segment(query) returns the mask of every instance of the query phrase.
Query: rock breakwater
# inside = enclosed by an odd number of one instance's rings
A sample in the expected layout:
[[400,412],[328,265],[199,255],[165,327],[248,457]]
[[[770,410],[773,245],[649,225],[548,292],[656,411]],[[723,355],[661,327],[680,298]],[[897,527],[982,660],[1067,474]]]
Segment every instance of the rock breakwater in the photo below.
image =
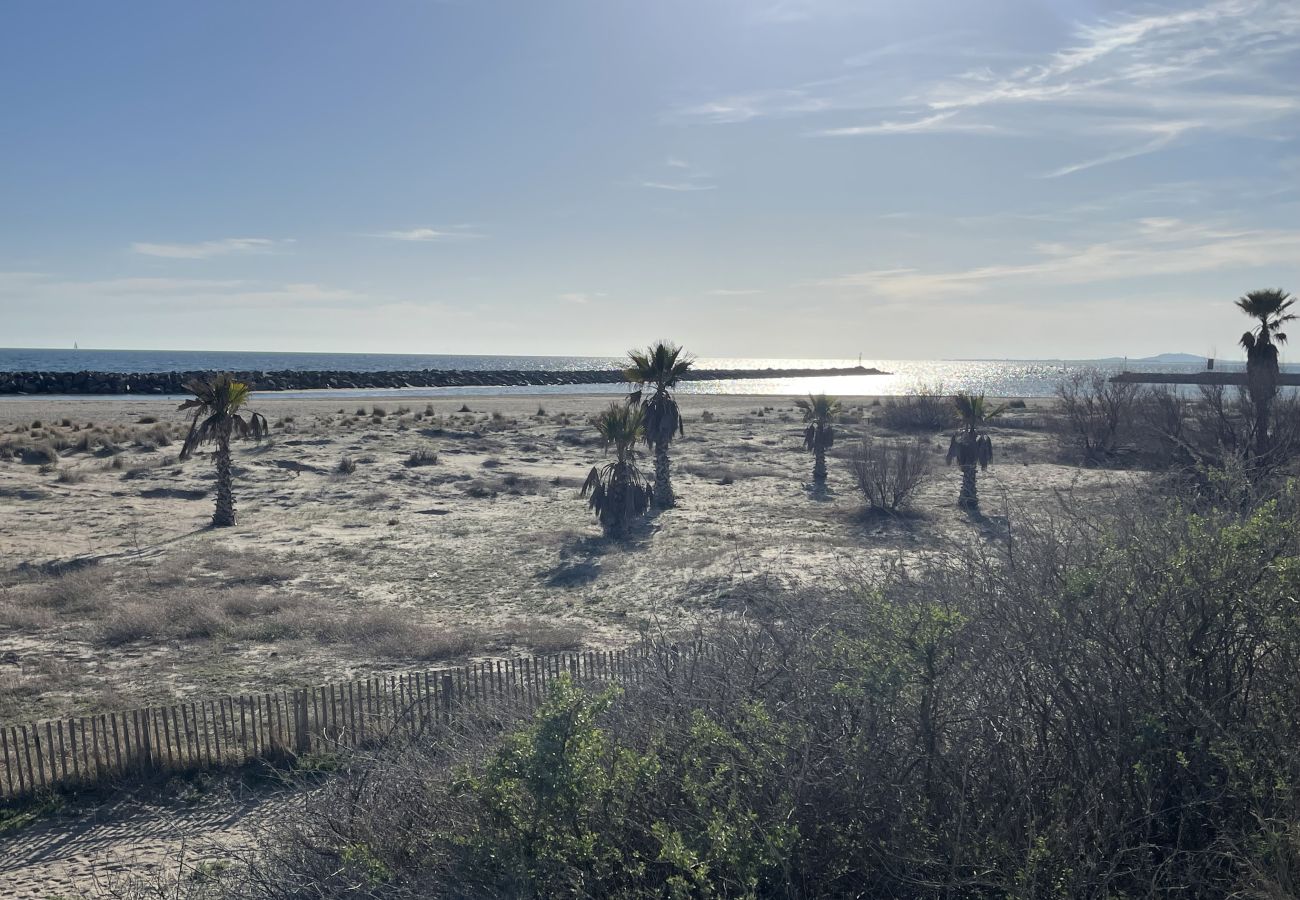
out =
[[[290,370],[231,373],[238,379],[250,384],[255,391],[265,391],[442,387],[546,386],[623,383],[622,371],[551,370],[547,371],[507,370],[478,371],[429,369],[401,371],[296,371]],[[203,371],[143,373],[80,372],[0,372],[0,394],[46,394],[153,395],[186,393],[185,383],[212,373]],[[877,369],[858,366],[843,368],[801,369],[702,369],[689,372],[685,379],[698,381],[886,374]]]

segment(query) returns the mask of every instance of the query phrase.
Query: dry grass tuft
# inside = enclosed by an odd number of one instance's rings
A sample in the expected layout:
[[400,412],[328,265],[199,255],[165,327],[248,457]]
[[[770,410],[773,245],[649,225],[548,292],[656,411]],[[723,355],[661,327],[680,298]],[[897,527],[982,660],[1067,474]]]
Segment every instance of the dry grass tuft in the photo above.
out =
[[437,465],[439,459],[439,455],[437,451],[431,448],[421,447],[411,451],[404,463],[406,467],[410,468]]

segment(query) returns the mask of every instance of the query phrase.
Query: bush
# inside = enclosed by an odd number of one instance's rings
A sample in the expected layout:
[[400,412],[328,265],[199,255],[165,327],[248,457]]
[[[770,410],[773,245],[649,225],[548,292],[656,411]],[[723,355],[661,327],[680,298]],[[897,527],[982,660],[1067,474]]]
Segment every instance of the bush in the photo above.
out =
[[1059,435],[1063,449],[1069,454],[1089,464],[1102,464],[1114,461],[1122,443],[1133,438],[1135,409],[1141,396],[1140,386],[1134,383],[1113,382],[1107,374],[1099,370],[1074,372],[1057,384],[1056,392],[1062,414]]
[[437,451],[430,448],[418,448],[410,452],[404,464],[406,467],[418,467],[436,465],[439,460],[439,455]]
[[59,453],[48,441],[34,446],[24,447],[19,450],[19,457],[24,464],[33,465],[57,465],[60,459]]
[[872,509],[891,513],[898,512],[909,504],[913,494],[928,478],[931,468],[931,457],[927,445],[920,440],[889,442],[876,440],[866,435],[847,462],[859,489]]
[[951,427],[956,424],[956,412],[951,395],[945,392],[942,385],[930,386],[921,385],[903,397],[889,399],[876,413],[877,421],[890,430],[903,432],[914,431],[938,432]]
[[356,471],[357,465],[356,461],[351,456],[343,455],[339,460],[335,468],[336,475],[348,475],[352,474]]
[[457,724],[367,752],[261,843],[261,855],[229,881],[233,897],[722,897],[1053,898],[1289,896],[1299,858],[1300,681],[1294,665],[1300,639],[1300,488],[1243,508],[1205,495],[1165,498],[1151,492],[1055,521],[1018,523],[1014,540],[974,543],[902,565],[886,579],[848,573],[841,589],[745,596],[744,616],[727,615],[690,636],[651,641],[636,676],[615,692],[558,679],[534,716],[521,701],[504,700],[461,713]]

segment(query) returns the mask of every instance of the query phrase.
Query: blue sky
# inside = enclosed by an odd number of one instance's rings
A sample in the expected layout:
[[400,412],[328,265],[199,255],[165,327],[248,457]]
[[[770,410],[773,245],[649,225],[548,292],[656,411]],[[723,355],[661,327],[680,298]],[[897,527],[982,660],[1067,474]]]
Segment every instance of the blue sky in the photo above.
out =
[[0,24],[0,345],[458,353],[612,354],[663,336],[710,356],[925,358],[1138,355],[1173,350],[1229,356],[1244,324],[1230,301],[1255,286],[1300,287],[1300,6],[1292,0],[1127,4],[1073,0],[638,0],[405,0],[401,2],[11,2]]

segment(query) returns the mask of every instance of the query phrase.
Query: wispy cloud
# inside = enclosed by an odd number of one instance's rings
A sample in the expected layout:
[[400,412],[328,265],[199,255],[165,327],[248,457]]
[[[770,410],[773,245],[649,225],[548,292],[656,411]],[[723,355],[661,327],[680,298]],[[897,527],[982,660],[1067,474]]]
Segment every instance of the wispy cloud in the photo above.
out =
[[994,132],[1000,129],[990,124],[975,122],[965,122],[956,118],[957,112],[947,111],[915,119],[894,121],[886,120],[874,124],[833,128],[821,130],[815,133],[822,136],[847,136],[901,134],[928,132]]
[[710,191],[716,189],[716,185],[691,182],[686,181],[670,182],[646,180],[639,183],[643,187],[658,190],[681,192]]
[[716,124],[728,124],[741,123],[760,118],[787,117],[800,116],[829,111],[838,107],[840,103],[828,96],[819,95],[810,87],[764,90],[732,95],[702,103],[679,107],[670,114],[670,118],[700,121]]
[[261,308],[270,309],[292,307],[330,308],[367,304],[371,299],[368,295],[350,290],[303,282],[279,283],[232,279],[173,278],[159,277],[121,277],[98,279],[68,279],[45,273],[0,273],[0,299],[43,300],[67,309],[79,304],[94,305],[109,301],[131,303],[149,308],[175,306],[179,301],[191,305],[212,302],[226,308]]
[[606,298],[608,294],[601,292],[566,292],[558,295],[558,299],[566,303],[578,305],[585,305],[597,300]]
[[700,169],[686,160],[676,157],[670,157],[663,163],[664,167],[670,170],[669,177],[647,177],[638,182],[641,187],[656,190],[675,192],[687,192],[710,191],[716,189],[709,173]]
[[705,291],[705,295],[719,297],[748,296],[762,293],[762,291],[755,289],[734,289],[718,288]]
[[[813,135],[844,138],[951,132],[1016,135],[1068,141],[1085,149],[1080,158],[1064,161],[1039,175],[1059,177],[1157,152],[1203,132],[1255,136],[1288,135],[1300,109],[1294,74],[1300,67],[1300,6],[1292,0],[1213,0],[1188,8],[1109,18],[1078,25],[1064,44],[1031,63],[963,71],[916,81],[914,67],[887,80],[878,69],[894,52],[891,44],[846,61],[839,75],[817,82],[738,93],[677,108],[674,119],[724,125],[769,118],[870,116],[869,121],[829,124],[810,130]],[[793,2],[772,7],[777,14],[801,15],[807,5]],[[963,53],[951,53],[947,59],[961,60]]]
[[482,238],[486,235],[478,231],[473,230],[473,226],[465,225],[458,225],[447,228],[416,227],[368,234],[367,236],[407,242],[436,242]]
[[1172,218],[1148,218],[1132,223],[1127,233],[1111,241],[1082,244],[1047,243],[1033,246],[1030,259],[951,271],[927,271],[915,268],[895,268],[863,271],[818,281],[816,285],[829,288],[862,288],[884,297],[901,300],[938,296],[982,293],[1012,283],[1037,283],[1063,285],[1104,283],[1144,277],[1182,275],[1290,264],[1300,255],[1300,229],[1255,229],[1191,223]]
[[239,254],[270,253],[279,245],[293,242],[289,240],[277,240],[265,238],[227,238],[193,243],[169,243],[137,242],[130,245],[133,253],[148,256],[173,259],[200,259]]

